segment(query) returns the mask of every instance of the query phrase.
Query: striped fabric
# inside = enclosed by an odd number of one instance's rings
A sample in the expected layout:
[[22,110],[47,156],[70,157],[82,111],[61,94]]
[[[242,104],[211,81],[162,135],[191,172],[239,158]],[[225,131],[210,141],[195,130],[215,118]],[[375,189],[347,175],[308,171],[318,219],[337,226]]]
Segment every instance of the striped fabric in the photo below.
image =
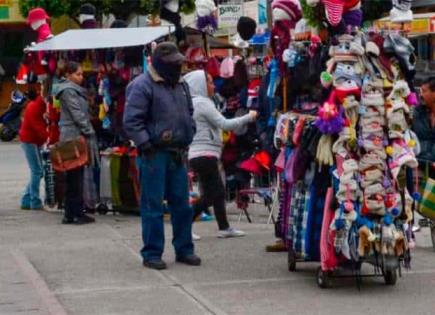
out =
[[323,1],[325,8],[327,18],[329,23],[333,26],[337,26],[340,22],[342,18],[344,7],[344,1],[342,0],[323,0]]
[[420,203],[419,208],[419,212],[425,217],[435,220],[435,180],[431,178],[428,178],[426,182],[425,186]]

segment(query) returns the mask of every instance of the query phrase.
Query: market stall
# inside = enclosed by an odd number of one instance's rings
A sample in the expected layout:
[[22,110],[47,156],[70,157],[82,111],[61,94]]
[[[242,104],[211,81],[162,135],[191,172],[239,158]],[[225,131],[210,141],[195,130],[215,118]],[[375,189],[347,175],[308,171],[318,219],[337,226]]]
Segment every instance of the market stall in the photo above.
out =
[[[145,27],[143,28],[130,28],[90,29],[70,30],[29,47],[25,50],[25,54],[42,53],[52,66],[45,67],[47,73],[38,76],[40,80],[44,80],[50,87],[50,145],[58,141],[59,102],[54,97],[58,82],[62,74],[62,70],[67,60],[74,60],[80,62],[85,73],[85,85],[89,92],[90,108],[93,126],[97,133],[98,143],[102,158],[101,167],[97,169],[85,168],[84,199],[88,212],[96,209],[101,213],[105,213],[110,210],[138,212],[139,194],[138,173],[135,162],[136,152],[124,135],[122,127],[122,121],[125,99],[125,88],[132,79],[144,71],[151,48],[147,45],[171,34],[172,27]],[[54,177],[49,164],[46,166],[47,194],[47,203],[51,205],[58,204],[61,208],[63,197],[63,174],[57,172]],[[47,153],[45,161],[49,163]]]
[[[271,37],[272,61],[268,69],[267,96],[265,102],[270,106],[268,125],[274,128],[273,144],[279,152],[275,165],[280,174],[280,209],[275,231],[288,249],[288,269],[293,272],[300,261],[320,261],[317,279],[319,287],[328,287],[339,270],[347,269],[360,287],[362,276],[361,265],[366,262],[374,266],[372,276],[383,276],[386,284],[394,285],[402,267],[409,268],[411,251],[414,245],[412,230],[413,214],[419,199],[418,188],[410,170],[417,170],[418,141],[410,126],[412,108],[417,102],[414,84],[415,68],[414,48],[408,38],[404,23],[412,20],[412,12],[409,6],[394,6],[390,17],[400,28],[361,30],[363,19],[360,1],[350,1],[343,4],[332,1],[290,1],[276,0],[271,3],[274,20]],[[309,25],[317,26],[314,30]]]

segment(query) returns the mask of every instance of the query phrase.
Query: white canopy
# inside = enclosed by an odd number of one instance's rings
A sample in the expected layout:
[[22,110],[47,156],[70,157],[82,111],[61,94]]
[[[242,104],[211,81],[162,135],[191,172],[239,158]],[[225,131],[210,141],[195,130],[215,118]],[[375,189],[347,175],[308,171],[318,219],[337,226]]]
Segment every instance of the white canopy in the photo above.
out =
[[69,30],[55,36],[50,39],[27,48],[29,51],[45,51],[68,50],[74,50],[97,49],[109,48],[126,47],[146,45],[163,36],[171,34],[171,26],[158,26],[156,27],[126,28],[85,29]]

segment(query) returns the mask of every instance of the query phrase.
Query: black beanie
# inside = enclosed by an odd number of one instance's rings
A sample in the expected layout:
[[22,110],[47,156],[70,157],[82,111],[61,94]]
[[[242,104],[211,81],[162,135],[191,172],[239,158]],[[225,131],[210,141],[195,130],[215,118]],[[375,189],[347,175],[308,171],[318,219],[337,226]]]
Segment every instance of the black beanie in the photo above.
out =
[[82,5],[79,10],[79,14],[92,15],[96,16],[96,10],[95,6],[89,3],[86,3]]
[[127,28],[128,26],[127,22],[123,20],[119,19],[116,19],[118,20],[113,21],[110,27],[111,28]]
[[243,16],[239,18],[237,25],[237,30],[241,38],[246,41],[250,40],[255,34],[256,32],[256,28],[257,26],[256,21],[251,18],[244,16]]

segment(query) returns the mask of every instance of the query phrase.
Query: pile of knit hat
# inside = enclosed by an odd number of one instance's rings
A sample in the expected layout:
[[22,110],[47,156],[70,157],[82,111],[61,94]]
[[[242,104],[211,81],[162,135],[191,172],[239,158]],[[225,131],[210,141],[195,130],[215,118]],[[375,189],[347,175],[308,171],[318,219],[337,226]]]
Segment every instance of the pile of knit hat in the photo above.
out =
[[[385,43],[372,41],[363,33],[354,32],[353,35],[348,34],[340,35],[330,48],[330,59],[327,63],[327,70],[321,76],[321,81],[324,87],[330,90],[330,96],[319,111],[316,125],[326,137],[338,137],[330,149],[335,156],[337,185],[336,190],[337,209],[330,225],[330,233],[337,257],[355,261],[374,254],[398,257],[408,250],[410,240],[406,232],[412,219],[412,199],[404,186],[399,184],[399,174],[404,173],[405,166],[411,168],[417,168],[416,152],[418,148],[418,141],[410,130],[409,121],[410,106],[415,104],[415,96],[406,80],[401,79],[407,77],[401,67],[394,65],[396,58],[389,58],[388,62],[381,60],[384,51]],[[317,152],[328,151],[327,147]]]

